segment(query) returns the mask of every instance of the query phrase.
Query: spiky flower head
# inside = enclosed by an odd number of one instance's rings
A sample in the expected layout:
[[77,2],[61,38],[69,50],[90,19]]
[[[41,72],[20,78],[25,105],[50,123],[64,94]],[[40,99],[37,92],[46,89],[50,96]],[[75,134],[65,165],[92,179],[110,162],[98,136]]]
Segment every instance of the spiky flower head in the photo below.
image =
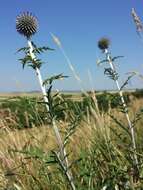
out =
[[23,12],[23,13],[17,16],[16,21],[16,28],[17,32],[21,34],[22,35],[24,35],[28,39],[37,32],[38,22],[37,18],[36,17],[32,15],[32,13],[27,12]]
[[106,48],[107,50],[108,48],[110,44],[110,43],[109,39],[105,38],[102,38],[98,41],[98,45],[99,49],[103,50],[103,52]]

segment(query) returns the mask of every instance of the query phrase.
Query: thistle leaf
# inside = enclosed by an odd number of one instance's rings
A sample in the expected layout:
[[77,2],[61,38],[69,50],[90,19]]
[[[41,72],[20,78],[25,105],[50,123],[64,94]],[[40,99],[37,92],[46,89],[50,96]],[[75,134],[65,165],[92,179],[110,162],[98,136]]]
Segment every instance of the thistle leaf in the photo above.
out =
[[128,84],[130,80],[134,75],[133,73],[132,75],[130,75],[120,88],[120,90],[121,90]]
[[98,59],[97,64],[98,65],[99,65],[103,63],[108,63],[108,60],[106,58],[105,60],[99,61]]
[[140,112],[137,112],[133,121],[132,122],[133,127],[135,127],[135,126],[140,119],[142,118],[143,112],[143,108],[138,111]]
[[125,57],[123,56],[117,56],[112,58],[112,62],[113,62],[117,59]]
[[32,44],[34,48],[33,53],[41,54],[42,53],[48,50],[53,51],[55,49],[45,46],[41,47],[37,47],[35,43],[32,41]]
[[29,51],[29,47],[24,47],[19,49],[15,52],[17,53],[22,52],[27,53]]
[[62,74],[58,74],[60,75],[56,75],[51,77],[47,79],[43,82],[43,85],[47,85],[52,84],[53,81],[56,80],[61,80],[68,77],[69,76],[65,76]]
[[111,68],[105,68],[104,73],[106,75],[111,79],[115,81],[116,80],[120,77],[119,76],[117,72]]
[[122,121],[120,121],[113,116],[114,115],[109,114],[110,117],[114,120],[117,125],[118,123],[118,127],[119,125],[126,133],[127,131],[127,133],[131,138],[131,134],[129,132],[127,127],[125,126],[123,126],[125,125],[120,122]]

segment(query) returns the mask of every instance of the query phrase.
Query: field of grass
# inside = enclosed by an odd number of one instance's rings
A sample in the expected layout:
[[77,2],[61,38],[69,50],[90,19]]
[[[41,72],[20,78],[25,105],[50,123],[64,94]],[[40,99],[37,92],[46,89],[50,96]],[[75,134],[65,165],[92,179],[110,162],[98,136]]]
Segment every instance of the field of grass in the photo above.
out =
[[[137,123],[134,127],[136,136],[138,164],[138,167],[134,161],[132,145],[130,134],[128,131],[128,126],[124,115],[120,110],[117,99],[112,105],[111,102],[117,95],[112,96],[105,92],[99,95],[89,93],[89,95],[77,95],[77,99],[69,95],[60,95],[60,98],[65,99],[65,104],[66,110],[55,110],[54,114],[57,115],[56,123],[62,135],[63,142],[67,138],[66,148],[70,165],[69,169],[72,174],[74,184],[78,190],[102,190],[107,189],[116,190],[135,189],[139,190],[143,189],[143,141],[142,137],[143,127],[142,107],[143,103],[142,91],[138,92],[125,94],[129,109],[129,113],[133,123]],[[56,155],[58,148],[53,130],[47,120],[44,106],[38,103],[42,98],[38,96],[13,96],[15,97],[1,96],[0,102],[0,185],[0,189],[15,190],[67,190],[71,188],[66,175]]]

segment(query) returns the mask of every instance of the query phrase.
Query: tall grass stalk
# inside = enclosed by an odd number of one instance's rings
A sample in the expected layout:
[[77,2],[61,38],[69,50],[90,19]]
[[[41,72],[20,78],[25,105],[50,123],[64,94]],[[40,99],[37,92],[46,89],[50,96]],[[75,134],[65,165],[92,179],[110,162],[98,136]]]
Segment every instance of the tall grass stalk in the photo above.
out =
[[[113,80],[115,81],[120,97],[124,111],[126,119],[127,119],[129,129],[130,129],[131,136],[132,140],[132,144],[134,152],[134,157],[136,166],[138,166],[138,161],[136,153],[136,149],[135,134],[134,129],[131,122],[130,117],[129,119],[128,109],[123,96],[123,92],[120,87],[120,85],[118,79]],[[112,69],[113,73],[116,73],[116,70],[112,60],[109,52],[108,49],[105,49],[104,54],[105,52],[106,57],[111,69]]]
[[[66,61],[70,69],[71,70],[73,75],[77,81],[80,86],[80,89],[83,94],[87,97],[90,96],[84,89],[82,85],[82,81],[78,75],[74,67],[73,66],[73,65],[64,48],[63,47],[61,42],[57,36],[56,36],[52,33],[50,33],[53,39],[53,40],[57,46],[58,46]],[[100,113],[96,97],[95,93],[93,89],[93,86],[92,89],[92,96],[96,109],[96,115],[97,117],[95,118],[99,118],[100,117]],[[90,76],[89,79],[90,77],[90,81],[92,84],[92,80]],[[90,109],[92,109],[92,106],[90,106]],[[101,123],[100,121],[99,123]]]
[[71,60],[70,59],[66,53],[65,49],[63,47],[61,42],[57,36],[56,36],[52,33],[50,33],[53,40],[60,50],[64,57],[73,75],[79,84],[81,88],[81,90],[84,94],[86,92],[84,90],[81,86],[82,80],[81,80],[72,64]]
[[79,83],[81,83],[82,82],[80,78],[76,72],[71,62],[64,49],[62,45],[60,40],[52,33],[51,34],[51,35],[54,41],[61,51],[67,62],[70,68],[73,73],[73,74]]
[[136,12],[134,8],[132,8],[131,13],[131,14],[133,18],[134,24],[135,22],[136,28],[137,34],[138,34],[142,41],[143,43],[143,33],[142,35],[143,29],[143,25],[140,18],[139,17]]
[[[64,48],[62,45],[62,44],[58,37],[56,36],[52,33],[50,33],[53,40],[60,50],[64,57],[73,75],[77,81],[80,86],[80,88],[81,92],[87,96],[88,98],[88,93],[86,92],[82,86],[82,81],[78,75],[74,67],[73,66],[73,65]],[[98,106],[97,101],[94,90],[92,88],[92,96],[98,113],[99,115],[99,110]]]

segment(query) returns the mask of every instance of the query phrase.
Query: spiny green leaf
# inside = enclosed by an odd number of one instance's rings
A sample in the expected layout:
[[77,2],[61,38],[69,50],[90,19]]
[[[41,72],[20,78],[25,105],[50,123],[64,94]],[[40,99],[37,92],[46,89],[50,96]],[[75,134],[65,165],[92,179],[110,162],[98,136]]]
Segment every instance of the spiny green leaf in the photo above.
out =
[[133,73],[132,75],[130,75],[120,88],[120,90],[121,90],[128,84],[130,80],[134,75]]
[[143,108],[139,110],[135,115],[135,117],[133,121],[132,122],[132,123],[133,126],[134,128],[137,123],[142,117],[143,113]]
[[125,57],[123,56],[117,56],[112,58],[112,62],[113,62],[117,59]]
[[33,53],[37,53],[40,54],[48,50],[53,51],[54,49],[48,47],[42,46],[44,47],[35,48],[33,51]]
[[113,116],[114,115],[109,114],[109,115],[115,122],[116,123],[125,131],[126,131],[129,136],[131,137],[131,135],[127,127],[125,126],[123,126],[125,125],[120,122],[122,121],[120,121]]
[[28,53],[28,52],[30,48],[28,47],[24,47],[19,49],[15,52],[17,53],[23,51],[24,53]]
[[65,76],[62,74],[58,74],[60,75],[55,75],[45,80],[44,79],[43,85],[47,85],[52,84],[53,81],[56,80],[61,80],[68,77],[69,76]]
[[97,61],[97,65],[99,65],[103,63],[108,63],[108,60],[106,58],[105,60],[99,61]]
[[111,68],[105,68],[104,73],[106,75],[113,80],[117,80],[119,77],[118,73],[114,70]]
[[33,53],[37,53],[40,54],[48,50],[54,51],[52,50],[55,50],[46,46],[41,47],[37,47],[37,46],[32,40],[32,44],[34,48]]

